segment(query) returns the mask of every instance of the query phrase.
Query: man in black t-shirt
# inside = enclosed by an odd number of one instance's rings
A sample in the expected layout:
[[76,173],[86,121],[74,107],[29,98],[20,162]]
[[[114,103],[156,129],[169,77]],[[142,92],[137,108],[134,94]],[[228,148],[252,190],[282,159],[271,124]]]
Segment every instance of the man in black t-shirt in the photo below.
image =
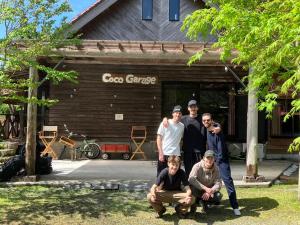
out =
[[[185,172],[180,168],[180,157],[172,155],[168,157],[168,168],[163,169],[158,176],[155,184],[151,188],[150,192],[147,196],[148,201],[157,213],[157,217],[161,217],[165,213],[166,209],[163,205],[163,203],[172,203],[176,204],[175,210],[179,217],[184,217],[187,215],[189,207],[194,203],[194,198],[191,191]],[[184,191],[180,188],[183,186],[184,187]]]

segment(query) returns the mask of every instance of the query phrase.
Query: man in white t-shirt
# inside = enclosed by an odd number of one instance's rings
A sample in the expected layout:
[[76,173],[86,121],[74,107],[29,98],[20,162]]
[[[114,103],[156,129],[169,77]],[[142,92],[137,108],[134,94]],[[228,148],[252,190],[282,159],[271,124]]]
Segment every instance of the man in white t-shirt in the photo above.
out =
[[181,121],[182,113],[181,109],[182,110],[181,106],[178,105],[174,107],[172,114],[172,119],[168,120],[169,125],[168,127],[164,127],[162,122],[160,125],[157,132],[157,143],[159,158],[158,157],[157,172],[157,176],[163,169],[167,167],[168,156],[174,155],[178,156],[182,155],[180,153],[180,142],[184,132],[184,125],[179,121]]

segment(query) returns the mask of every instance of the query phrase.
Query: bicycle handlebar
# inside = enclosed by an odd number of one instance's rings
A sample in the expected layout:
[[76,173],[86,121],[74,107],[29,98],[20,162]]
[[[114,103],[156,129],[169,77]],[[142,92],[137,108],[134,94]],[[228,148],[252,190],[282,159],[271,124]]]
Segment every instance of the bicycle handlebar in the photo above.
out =
[[87,135],[80,134],[74,133],[72,132],[68,129],[66,124],[64,124],[65,131],[68,133],[68,138],[72,137],[73,136],[79,136],[85,138],[87,138]]

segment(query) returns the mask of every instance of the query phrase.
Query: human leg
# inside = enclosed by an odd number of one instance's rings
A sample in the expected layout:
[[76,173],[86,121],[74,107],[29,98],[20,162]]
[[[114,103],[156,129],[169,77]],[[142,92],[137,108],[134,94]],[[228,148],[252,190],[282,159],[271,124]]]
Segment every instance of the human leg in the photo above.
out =
[[186,172],[186,176],[189,177],[189,175],[194,165],[200,161],[201,159],[201,153],[199,152],[189,152],[188,154],[184,154],[184,159],[183,157],[185,172]]
[[225,185],[228,195],[231,207],[234,209],[238,209],[239,207],[237,200],[235,187],[234,186],[233,180],[231,176],[231,171],[229,163],[225,162],[220,162],[222,163],[219,163],[220,174],[223,181]]

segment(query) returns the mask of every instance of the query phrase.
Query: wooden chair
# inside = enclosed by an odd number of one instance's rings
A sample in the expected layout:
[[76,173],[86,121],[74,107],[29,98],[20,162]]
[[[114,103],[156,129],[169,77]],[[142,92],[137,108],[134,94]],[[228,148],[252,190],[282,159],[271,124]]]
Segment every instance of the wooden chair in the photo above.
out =
[[54,158],[52,159],[56,159],[58,158],[55,152],[52,147],[52,146],[56,139],[57,135],[58,127],[56,126],[43,126],[42,132],[41,130],[39,133],[39,137],[45,146],[45,148],[41,154],[44,155],[48,153],[49,154]]
[[59,138],[59,143],[63,144],[64,146],[64,147],[59,157],[60,160],[63,154],[66,150],[66,149],[68,146],[71,150],[71,160],[76,160],[77,158],[76,151],[74,147],[75,147],[76,143],[75,141],[67,137],[63,136],[61,136],[60,140]]
[[145,154],[142,148],[142,146],[144,143],[146,139],[147,135],[147,131],[145,126],[132,126],[131,133],[131,139],[133,142],[135,146],[135,148],[132,152],[132,156],[131,156],[130,160],[132,160],[136,154],[141,154],[145,160],[146,158]]

